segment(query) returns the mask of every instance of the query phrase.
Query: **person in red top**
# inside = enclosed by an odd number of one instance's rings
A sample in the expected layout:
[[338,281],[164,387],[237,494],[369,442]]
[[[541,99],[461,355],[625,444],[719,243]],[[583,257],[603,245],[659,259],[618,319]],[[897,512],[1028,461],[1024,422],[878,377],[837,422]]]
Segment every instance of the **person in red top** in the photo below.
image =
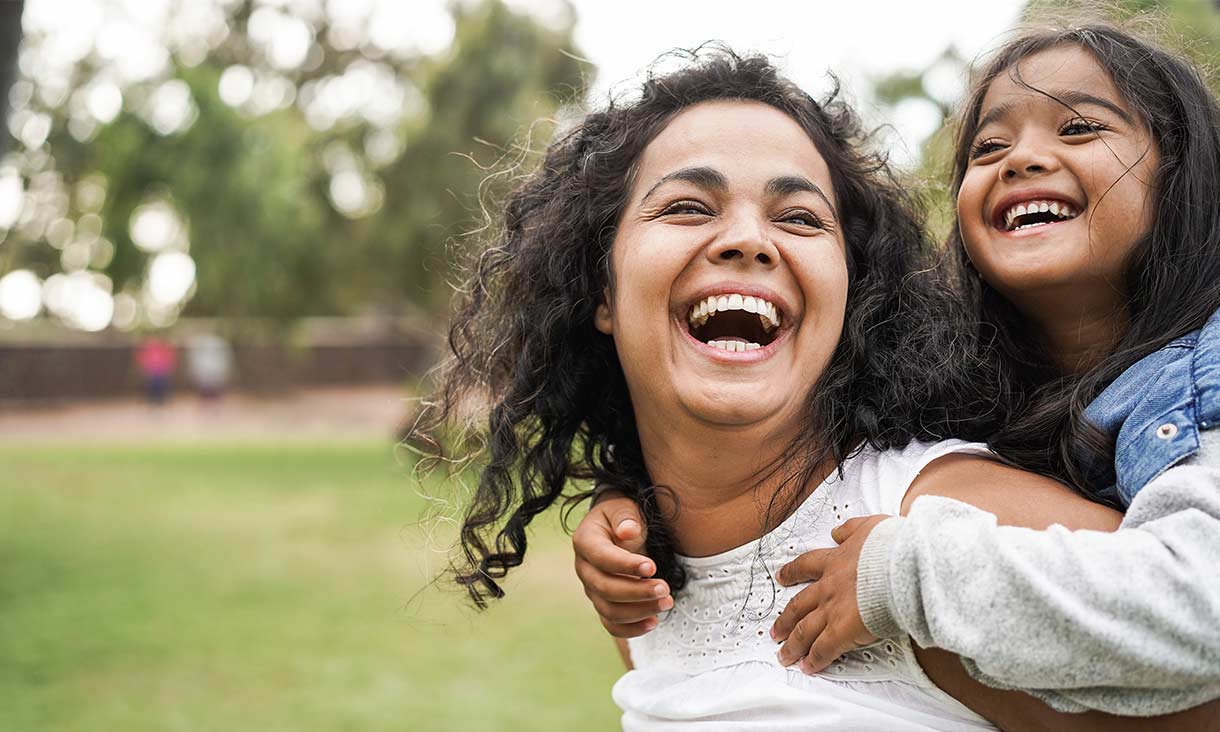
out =
[[176,365],[176,353],[173,345],[166,340],[153,336],[143,341],[136,352],[136,362],[144,382],[146,397],[151,404],[161,405],[168,399],[171,383],[171,376]]

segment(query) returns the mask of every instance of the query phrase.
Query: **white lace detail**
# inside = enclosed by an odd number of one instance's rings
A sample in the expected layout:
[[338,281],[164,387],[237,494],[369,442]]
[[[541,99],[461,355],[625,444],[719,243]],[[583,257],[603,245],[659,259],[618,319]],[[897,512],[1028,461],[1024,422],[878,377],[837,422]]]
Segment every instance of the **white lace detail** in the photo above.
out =
[[[834,478],[821,485],[783,524],[758,541],[709,558],[679,558],[687,572],[687,585],[679,592],[674,608],[662,616],[656,630],[629,642],[635,666],[673,669],[690,675],[747,662],[762,662],[778,665],[775,655],[780,645],[770,638],[770,629],[780,613],[804,585],[781,587],[773,578],[781,565],[812,549],[834,547],[829,530],[846,520],[864,514],[861,501],[836,499]],[[908,638],[887,639],[840,657],[819,675],[846,681],[900,680],[923,687],[933,686],[916,661]]]

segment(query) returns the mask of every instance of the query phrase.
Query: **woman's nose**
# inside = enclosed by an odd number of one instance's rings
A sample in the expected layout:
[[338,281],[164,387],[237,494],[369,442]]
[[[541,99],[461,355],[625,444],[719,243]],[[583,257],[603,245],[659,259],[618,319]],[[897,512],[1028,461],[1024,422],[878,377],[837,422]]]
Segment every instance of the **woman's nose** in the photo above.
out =
[[715,264],[733,263],[738,265],[757,266],[767,269],[774,267],[779,261],[779,252],[768,235],[766,222],[743,216],[734,221],[731,228],[718,237],[706,250],[707,257]]

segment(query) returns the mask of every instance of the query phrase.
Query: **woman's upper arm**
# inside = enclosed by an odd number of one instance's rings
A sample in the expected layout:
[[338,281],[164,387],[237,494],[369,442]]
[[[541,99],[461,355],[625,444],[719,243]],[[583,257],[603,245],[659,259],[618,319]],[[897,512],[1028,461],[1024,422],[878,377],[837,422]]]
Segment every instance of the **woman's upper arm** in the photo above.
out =
[[906,515],[915,499],[922,495],[938,495],[958,500],[994,514],[1000,524],[1044,529],[1053,524],[1058,524],[1072,530],[1083,529],[1110,531],[1117,529],[1123,518],[1120,512],[1082,497],[1054,479],[1028,472],[977,455],[951,454],[934,461],[924,468],[913,482],[902,501],[901,514]]

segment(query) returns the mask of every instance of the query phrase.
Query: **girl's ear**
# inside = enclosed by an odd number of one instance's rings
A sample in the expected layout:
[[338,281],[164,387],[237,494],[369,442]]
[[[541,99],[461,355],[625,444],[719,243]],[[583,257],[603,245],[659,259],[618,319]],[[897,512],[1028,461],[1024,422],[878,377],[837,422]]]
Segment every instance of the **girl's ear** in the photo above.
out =
[[594,323],[597,330],[606,335],[613,335],[613,319],[609,304],[610,294],[608,288],[603,290],[601,301],[597,307],[595,313]]

